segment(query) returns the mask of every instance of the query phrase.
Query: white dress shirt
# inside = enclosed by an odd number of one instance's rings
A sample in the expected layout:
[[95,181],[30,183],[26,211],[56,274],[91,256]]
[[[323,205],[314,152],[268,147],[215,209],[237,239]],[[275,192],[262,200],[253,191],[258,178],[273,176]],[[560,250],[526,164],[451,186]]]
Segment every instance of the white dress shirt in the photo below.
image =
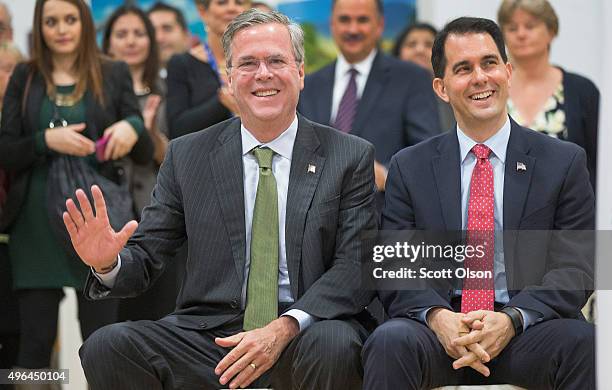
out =
[[359,100],[363,94],[369,74],[371,70],[374,59],[377,53],[375,48],[365,59],[360,62],[352,64],[349,64],[343,56],[339,54],[336,62],[331,112],[330,123],[334,123],[337,115],[340,103],[350,80],[350,69],[353,68],[357,70],[356,80],[357,92],[357,99]]

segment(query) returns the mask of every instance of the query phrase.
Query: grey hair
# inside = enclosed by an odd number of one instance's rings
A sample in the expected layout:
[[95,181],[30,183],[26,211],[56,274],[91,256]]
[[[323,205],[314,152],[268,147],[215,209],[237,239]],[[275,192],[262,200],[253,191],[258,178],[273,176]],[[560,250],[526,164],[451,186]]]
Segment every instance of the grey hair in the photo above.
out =
[[252,8],[237,16],[227,27],[222,37],[222,42],[225,54],[225,57],[228,70],[232,67],[232,56],[231,45],[236,34],[240,31],[257,25],[270,24],[280,24],[286,26],[289,33],[295,60],[298,64],[302,64],[304,60],[304,34],[302,28],[296,23],[292,21],[286,16],[274,10],[270,12],[265,12],[258,9]]

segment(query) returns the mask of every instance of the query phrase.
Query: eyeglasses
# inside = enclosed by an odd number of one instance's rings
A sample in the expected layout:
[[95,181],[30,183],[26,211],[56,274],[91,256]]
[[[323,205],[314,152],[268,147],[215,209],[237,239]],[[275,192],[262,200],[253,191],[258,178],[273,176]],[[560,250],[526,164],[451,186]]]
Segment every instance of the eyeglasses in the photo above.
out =
[[253,73],[257,72],[260,68],[262,62],[265,63],[266,69],[274,72],[277,71],[281,71],[289,67],[294,63],[297,65],[297,61],[287,59],[286,57],[280,56],[270,56],[262,60],[255,58],[246,58],[239,61],[237,65],[231,67],[229,68],[235,67],[239,72],[247,74]]

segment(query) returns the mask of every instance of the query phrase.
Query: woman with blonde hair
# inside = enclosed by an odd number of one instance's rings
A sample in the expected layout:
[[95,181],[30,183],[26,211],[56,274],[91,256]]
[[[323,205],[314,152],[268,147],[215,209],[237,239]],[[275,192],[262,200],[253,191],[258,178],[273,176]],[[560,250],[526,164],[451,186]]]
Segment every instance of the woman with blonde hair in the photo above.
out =
[[[58,306],[63,296],[63,286],[83,290],[89,269],[69,253],[54,224],[48,197],[54,193],[48,188],[52,163],[68,156],[89,166],[114,181],[121,180],[121,168],[114,162],[128,155],[136,162],[148,162],[152,154],[152,145],[144,126],[127,67],[124,63],[111,62],[100,55],[95,42],[95,30],[89,7],[83,0],[37,0],[34,11],[32,60],[17,66],[10,80],[5,96],[0,131],[0,165],[14,176],[7,199],[7,206],[0,222],[0,232],[7,228],[10,234],[9,253],[13,271],[13,280],[18,299],[21,335],[17,365],[26,368],[43,368],[49,366],[52,347],[57,333]],[[82,336],[84,340],[98,328],[115,321],[117,301],[90,302],[77,293]],[[96,141],[101,141],[98,151],[96,160]],[[70,181],[71,175],[65,171],[65,178]]]
[[498,11],[498,21],[503,33],[513,67],[512,86],[508,103],[509,113],[519,124],[561,139],[576,143],[586,150],[591,182],[595,187],[596,172],[599,92],[597,88],[589,79],[567,71],[550,63],[550,54],[552,42],[559,32],[559,20],[551,4],[546,0],[504,0]]

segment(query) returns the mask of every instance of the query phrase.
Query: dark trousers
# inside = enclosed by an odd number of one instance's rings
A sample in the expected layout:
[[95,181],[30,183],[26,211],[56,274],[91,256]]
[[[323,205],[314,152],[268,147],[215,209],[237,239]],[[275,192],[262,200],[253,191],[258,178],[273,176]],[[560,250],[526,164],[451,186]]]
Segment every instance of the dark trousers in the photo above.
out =
[[368,390],[433,388],[446,385],[456,385],[511,384],[530,389],[595,389],[594,334],[594,326],[583,321],[567,319],[550,320],[530,327],[522,334],[513,338],[500,355],[487,364],[491,373],[488,379],[469,367],[455,370],[451,366],[454,359],[448,356],[432,330],[419,322],[403,318],[395,318],[378,327],[367,341],[363,349],[364,379],[364,389]]
[[[30,369],[49,367],[52,350],[56,338],[58,326],[58,314],[59,304],[64,296],[63,289],[29,289],[16,291],[20,313],[20,326],[21,334],[17,362],[17,366]],[[77,292],[78,306],[78,315],[83,339],[87,339],[94,331],[106,325],[116,321],[117,313],[117,300],[95,301],[90,301],[84,298],[83,294]]]
[[4,244],[0,244],[0,369],[7,369],[14,366],[16,362],[19,338],[19,320],[17,300],[12,284],[11,267],[8,256],[8,246]]
[[[242,316],[218,329],[204,330],[181,328],[165,320],[118,323],[103,328],[96,332],[85,342],[80,351],[81,361],[88,381],[92,390],[103,389],[212,389],[227,388],[219,384],[219,377],[213,372],[216,365],[231,349],[222,348],[214,343],[215,337],[226,337],[242,331]],[[317,322],[299,334],[285,349],[274,367],[261,377],[251,387],[271,386],[281,390],[300,389],[361,389],[363,372],[361,367],[360,354],[363,342],[368,334],[356,321],[327,320]]]

